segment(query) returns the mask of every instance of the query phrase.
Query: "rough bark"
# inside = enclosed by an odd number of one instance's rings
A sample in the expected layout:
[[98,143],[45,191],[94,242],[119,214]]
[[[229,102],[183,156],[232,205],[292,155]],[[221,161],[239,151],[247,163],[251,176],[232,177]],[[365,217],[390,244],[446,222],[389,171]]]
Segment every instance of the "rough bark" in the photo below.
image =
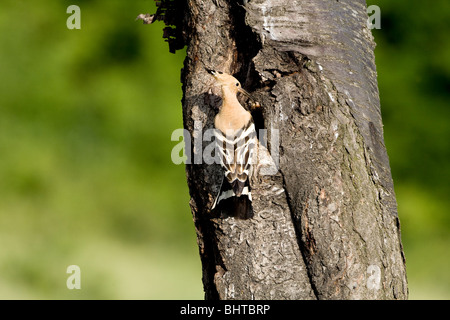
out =
[[[261,105],[262,112],[256,115],[258,125],[267,129],[269,138],[279,131],[279,175],[259,179],[253,190],[254,218],[245,220],[214,217],[209,209],[220,186],[222,171],[218,165],[188,164],[186,169],[191,198],[190,203],[196,228],[202,263],[206,299],[407,299],[407,283],[393,183],[384,142],[373,50],[374,42],[366,23],[367,19],[365,0],[276,0],[228,1],[187,0],[183,8],[184,19],[178,22],[188,48],[182,78],[184,91],[183,104],[184,127],[193,135],[198,134],[197,127],[212,128],[220,95],[204,68],[215,69],[234,74]],[[188,145],[195,157],[211,142]]]

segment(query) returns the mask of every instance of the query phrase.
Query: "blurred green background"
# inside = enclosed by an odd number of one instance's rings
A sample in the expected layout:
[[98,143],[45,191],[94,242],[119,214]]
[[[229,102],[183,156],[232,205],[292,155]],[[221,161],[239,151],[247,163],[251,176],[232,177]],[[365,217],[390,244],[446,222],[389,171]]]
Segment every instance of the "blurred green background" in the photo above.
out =
[[[201,267],[190,210],[184,167],[172,164],[170,154],[175,142],[170,141],[172,130],[182,127],[180,71],[185,53],[169,54],[167,45],[162,38],[162,22],[147,26],[134,20],[139,13],[155,12],[154,0],[43,1],[1,0],[0,8],[0,299],[202,299]],[[422,1],[415,0],[367,1],[381,7],[381,29],[373,32],[377,43],[376,56],[386,143],[390,157],[402,227],[402,234],[407,263],[410,298],[450,299],[449,215],[450,173],[450,40],[450,2],[446,0]],[[81,6],[81,30],[66,29],[67,8],[71,3]],[[66,268],[73,264],[81,267],[81,290],[68,290]]]

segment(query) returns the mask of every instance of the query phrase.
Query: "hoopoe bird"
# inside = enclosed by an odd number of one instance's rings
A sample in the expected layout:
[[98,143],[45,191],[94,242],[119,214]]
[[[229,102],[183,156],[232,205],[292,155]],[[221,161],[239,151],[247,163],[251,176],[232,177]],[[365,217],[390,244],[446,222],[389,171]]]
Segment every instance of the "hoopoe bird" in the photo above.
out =
[[213,205],[212,209],[220,208],[222,212],[229,216],[234,216],[244,218],[253,217],[253,212],[251,204],[252,199],[249,180],[252,174],[256,151],[258,143],[254,122],[250,112],[245,109],[239,102],[237,98],[237,93],[240,92],[248,96],[250,95],[241,87],[240,82],[231,75],[218,71],[208,70],[216,80],[217,84],[221,86],[222,96],[222,104],[218,113],[214,120],[216,145],[216,150],[219,154],[220,163],[224,170],[224,174],[221,187]]

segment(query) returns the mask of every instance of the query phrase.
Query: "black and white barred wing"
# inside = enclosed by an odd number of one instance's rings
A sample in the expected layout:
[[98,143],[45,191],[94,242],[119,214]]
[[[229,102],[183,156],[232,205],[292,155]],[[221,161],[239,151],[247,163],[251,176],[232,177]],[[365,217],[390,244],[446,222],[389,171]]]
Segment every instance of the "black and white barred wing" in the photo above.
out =
[[253,122],[251,122],[248,127],[243,130],[242,134],[238,135],[235,142],[235,152],[234,152],[236,167],[236,178],[239,182],[244,183],[250,178],[255,159],[256,159],[255,154],[257,142],[255,127]]
[[[256,159],[255,154],[256,154],[257,138],[254,123],[250,121],[247,126],[241,130],[224,133],[219,130],[215,129],[215,135],[220,163],[224,170],[225,181],[222,185],[221,192],[215,202],[214,207],[220,200],[234,196],[247,195],[251,201],[251,196],[249,186],[249,181],[252,171],[252,167]],[[229,184],[230,188],[223,188],[224,183]]]

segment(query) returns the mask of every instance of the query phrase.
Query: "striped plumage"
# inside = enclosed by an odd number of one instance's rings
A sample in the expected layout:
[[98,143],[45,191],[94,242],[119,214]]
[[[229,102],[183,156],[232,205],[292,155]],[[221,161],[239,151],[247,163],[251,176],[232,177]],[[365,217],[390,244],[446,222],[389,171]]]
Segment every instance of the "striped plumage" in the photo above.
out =
[[249,182],[252,172],[252,167],[256,151],[257,139],[254,122],[250,113],[242,107],[237,98],[237,93],[240,92],[247,94],[241,87],[239,81],[230,75],[219,72],[211,71],[222,90],[222,105],[219,112],[215,118],[215,136],[221,165],[224,170],[224,175],[222,185],[218,195],[213,205],[213,209],[220,207],[220,210],[226,214],[239,217],[248,217],[252,215],[251,200],[251,192]]
[[224,175],[228,182],[231,186],[235,196],[240,196],[243,192],[248,180],[252,167],[252,161],[256,144],[256,133],[253,121],[250,121],[244,128],[234,132],[230,130],[227,134],[218,129],[215,132],[216,143],[218,143],[218,149],[221,164],[225,171]]

